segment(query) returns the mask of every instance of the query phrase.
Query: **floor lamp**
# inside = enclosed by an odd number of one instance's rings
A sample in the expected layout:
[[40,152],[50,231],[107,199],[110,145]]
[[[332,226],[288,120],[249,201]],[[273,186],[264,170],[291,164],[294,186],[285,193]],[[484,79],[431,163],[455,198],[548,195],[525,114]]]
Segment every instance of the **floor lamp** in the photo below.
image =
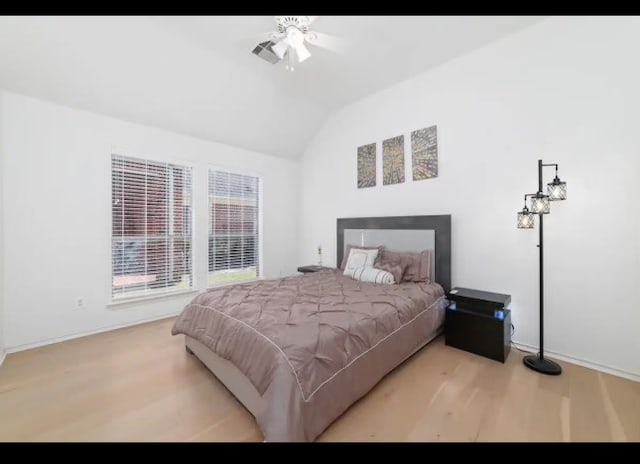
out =
[[[544,290],[543,243],[543,216],[550,213],[550,201],[566,200],[567,196],[566,182],[561,182],[557,175],[558,169],[558,164],[543,164],[543,160],[538,160],[538,191],[533,194],[526,194],[524,198],[525,204],[523,210],[518,213],[517,227],[523,229],[530,229],[535,227],[534,218],[537,213],[539,220],[539,269],[539,354],[523,357],[523,363],[529,368],[541,373],[549,375],[559,375],[562,371],[561,366],[554,362],[544,358],[543,340]],[[544,167],[555,167],[556,173],[554,180],[547,184],[547,194],[543,194],[543,186],[542,173]],[[527,198],[531,198],[531,211],[527,206]]]

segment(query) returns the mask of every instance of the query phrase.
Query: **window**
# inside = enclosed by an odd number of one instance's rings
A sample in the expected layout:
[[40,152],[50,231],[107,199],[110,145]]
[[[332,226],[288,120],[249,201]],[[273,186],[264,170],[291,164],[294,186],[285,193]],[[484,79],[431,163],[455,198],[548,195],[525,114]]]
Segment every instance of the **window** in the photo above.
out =
[[212,286],[249,280],[259,277],[259,178],[215,169],[209,169],[209,252],[208,285]]
[[149,296],[192,288],[192,268],[191,255],[192,233],[191,221],[192,173],[189,167],[121,156],[112,155],[112,299],[117,299]]

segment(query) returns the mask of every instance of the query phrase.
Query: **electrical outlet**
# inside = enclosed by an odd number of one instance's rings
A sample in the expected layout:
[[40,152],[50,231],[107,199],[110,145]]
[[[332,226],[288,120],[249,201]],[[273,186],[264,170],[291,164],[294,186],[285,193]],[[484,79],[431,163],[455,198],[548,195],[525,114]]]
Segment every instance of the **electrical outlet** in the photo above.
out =
[[76,300],[76,307],[77,309],[81,309],[84,308],[84,301],[83,297],[78,297]]

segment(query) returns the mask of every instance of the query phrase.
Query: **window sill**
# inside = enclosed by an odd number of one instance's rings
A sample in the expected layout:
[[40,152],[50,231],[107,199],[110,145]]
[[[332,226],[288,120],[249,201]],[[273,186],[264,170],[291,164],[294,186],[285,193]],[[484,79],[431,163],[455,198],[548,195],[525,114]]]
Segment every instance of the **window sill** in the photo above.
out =
[[199,293],[201,291],[197,289],[189,289],[187,290],[174,291],[168,292],[160,293],[153,295],[138,297],[117,299],[106,304],[107,308],[114,309],[121,309],[122,306],[134,304],[138,303],[142,303],[154,300],[167,298],[177,296]]
[[241,281],[224,283],[207,287],[206,290],[210,290],[220,288],[222,288],[234,285],[247,283],[252,282],[260,281],[266,279],[263,277],[257,277],[259,278],[250,279]]

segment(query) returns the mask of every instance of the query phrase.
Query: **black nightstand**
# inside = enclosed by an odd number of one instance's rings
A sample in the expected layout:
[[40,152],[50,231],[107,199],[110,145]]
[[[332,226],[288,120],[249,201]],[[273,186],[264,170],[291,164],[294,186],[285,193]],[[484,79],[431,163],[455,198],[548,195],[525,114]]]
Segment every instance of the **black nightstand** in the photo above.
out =
[[309,273],[321,271],[326,270],[330,270],[334,268],[316,265],[308,265],[306,266],[301,266],[297,268],[298,272],[305,273]]
[[504,363],[510,351],[511,339],[511,311],[505,308],[509,303],[511,299],[510,295],[500,294],[464,288],[453,288],[447,296],[451,303],[446,311],[445,330],[445,344],[496,360]]

